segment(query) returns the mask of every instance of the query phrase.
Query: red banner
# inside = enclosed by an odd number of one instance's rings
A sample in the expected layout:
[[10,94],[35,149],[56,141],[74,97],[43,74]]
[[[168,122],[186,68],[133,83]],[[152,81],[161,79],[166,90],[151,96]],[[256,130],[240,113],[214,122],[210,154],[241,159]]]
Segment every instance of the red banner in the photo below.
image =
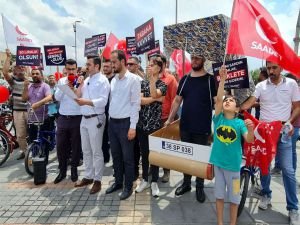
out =
[[256,0],[235,0],[235,4],[233,8],[230,30],[228,37],[228,44],[227,53],[230,54],[247,55],[274,62],[280,65],[281,67],[299,77],[300,77],[300,60],[298,57],[280,35],[280,33],[276,23],[267,10]]

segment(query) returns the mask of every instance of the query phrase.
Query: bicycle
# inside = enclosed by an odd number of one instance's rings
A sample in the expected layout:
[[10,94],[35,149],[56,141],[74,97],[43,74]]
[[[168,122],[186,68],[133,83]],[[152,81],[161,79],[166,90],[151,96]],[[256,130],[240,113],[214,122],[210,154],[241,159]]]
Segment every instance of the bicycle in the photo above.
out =
[[46,158],[46,165],[48,162],[48,157],[49,151],[52,151],[55,147],[56,143],[55,138],[55,126],[53,122],[53,129],[49,130],[45,130],[41,129],[41,126],[45,125],[45,122],[50,124],[50,121],[44,120],[44,118],[40,121],[38,120],[36,115],[34,111],[32,110],[31,110],[37,120],[33,122],[28,123],[35,126],[37,126],[37,137],[30,145],[25,155],[25,169],[28,174],[32,176],[34,175],[33,166],[33,159],[36,158]]
[[254,166],[246,166],[246,158],[247,157],[243,156],[242,161],[240,172],[240,192],[241,198],[240,203],[238,208],[238,212],[237,216],[239,217],[241,214],[243,210],[246,200],[248,193],[250,180],[251,178],[251,183],[253,187],[255,185],[258,190],[260,186],[260,170],[258,167]]
[[18,144],[16,136],[10,132],[12,127],[13,127],[13,116],[11,110],[5,105],[1,105],[0,110],[0,166],[4,164],[7,160],[14,149],[18,148]]

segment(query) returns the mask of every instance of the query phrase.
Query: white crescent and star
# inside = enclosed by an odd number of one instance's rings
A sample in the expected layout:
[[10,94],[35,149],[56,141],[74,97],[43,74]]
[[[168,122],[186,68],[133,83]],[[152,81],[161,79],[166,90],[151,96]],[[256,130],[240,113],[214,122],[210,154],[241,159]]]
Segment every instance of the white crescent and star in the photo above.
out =
[[265,143],[265,139],[263,139],[263,137],[259,134],[258,129],[258,128],[260,124],[258,124],[254,130],[254,134],[255,138],[263,143]]
[[275,44],[278,42],[270,40],[265,34],[261,27],[260,22],[260,21],[263,17],[262,15],[258,15],[260,16],[256,17],[255,25],[256,29],[257,32],[260,37],[265,41],[271,44]]

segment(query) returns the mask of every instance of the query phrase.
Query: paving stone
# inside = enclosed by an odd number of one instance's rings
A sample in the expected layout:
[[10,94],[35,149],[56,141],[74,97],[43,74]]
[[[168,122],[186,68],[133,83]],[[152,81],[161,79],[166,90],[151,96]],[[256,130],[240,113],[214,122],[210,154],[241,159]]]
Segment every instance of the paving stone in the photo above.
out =
[[87,222],[88,218],[89,217],[81,217],[79,218],[78,218],[76,222],[77,224],[80,223],[85,224]]
[[28,219],[28,217],[19,217],[16,222],[17,223],[21,224],[25,223]]

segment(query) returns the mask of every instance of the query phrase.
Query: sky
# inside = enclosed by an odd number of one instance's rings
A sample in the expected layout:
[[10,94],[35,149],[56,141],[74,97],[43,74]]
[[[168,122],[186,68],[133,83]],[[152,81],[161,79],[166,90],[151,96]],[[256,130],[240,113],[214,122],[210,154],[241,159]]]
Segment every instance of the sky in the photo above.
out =
[[[163,27],[168,25],[175,24],[175,4],[176,0],[112,0],[56,0],[0,0],[0,12],[10,20],[19,25],[20,29],[23,29],[37,37],[44,44],[61,44],[66,45],[67,54],[67,58],[75,58],[74,39],[73,23],[78,20],[82,22],[77,23],[77,55],[79,66],[85,65],[85,59],[83,55],[84,45],[84,39],[96,34],[107,33],[113,32],[120,39],[124,39],[128,36],[134,36],[134,29],[153,17],[154,18],[155,36],[163,44]],[[277,23],[283,37],[288,44],[293,48],[293,39],[295,35],[296,23],[300,7],[300,0],[259,0],[260,3],[270,12]],[[178,23],[211,16],[219,14],[224,14],[230,18],[233,0],[178,0]],[[249,69],[259,68],[262,64],[262,60],[250,58],[248,61]],[[4,37],[3,27],[0,25],[0,51],[4,51],[6,47]]]

